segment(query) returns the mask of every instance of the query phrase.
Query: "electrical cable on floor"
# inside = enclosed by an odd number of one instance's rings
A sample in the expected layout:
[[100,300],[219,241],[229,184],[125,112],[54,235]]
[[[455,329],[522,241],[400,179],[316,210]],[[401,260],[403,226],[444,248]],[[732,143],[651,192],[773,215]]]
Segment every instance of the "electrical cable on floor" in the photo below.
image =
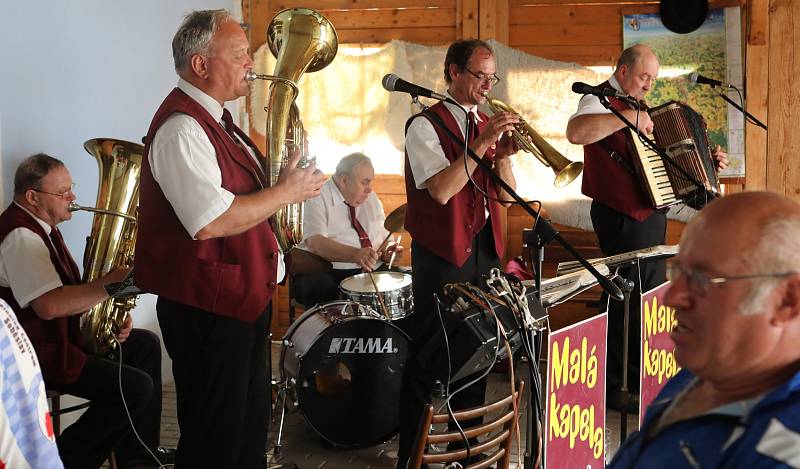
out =
[[119,364],[118,371],[118,381],[120,396],[132,431],[137,440],[158,465],[159,469],[165,469],[168,467],[173,467],[173,464],[164,465],[145,443],[137,432],[125,398],[122,383],[122,343],[115,338],[114,339],[117,345],[118,357],[119,357],[118,364]]

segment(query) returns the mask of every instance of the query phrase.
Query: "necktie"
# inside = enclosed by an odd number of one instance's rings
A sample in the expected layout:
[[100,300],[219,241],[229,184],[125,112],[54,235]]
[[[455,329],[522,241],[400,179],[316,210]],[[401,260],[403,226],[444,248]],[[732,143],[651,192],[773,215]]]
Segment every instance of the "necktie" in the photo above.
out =
[[479,131],[476,118],[474,112],[468,112],[468,125],[469,129],[468,132],[469,136],[468,141],[468,145],[472,143],[476,139],[479,134]]
[[235,126],[233,122],[232,116],[228,109],[223,109],[222,120],[223,126],[228,134],[237,145],[242,146],[241,142],[236,135],[234,130]]
[[251,155],[250,151],[246,147],[244,143],[236,134],[234,129],[237,128],[233,122],[231,113],[227,109],[223,109],[222,120],[222,125],[226,132],[247,158],[252,168],[254,175],[261,185],[270,185],[269,179],[262,179],[263,170],[258,165]]
[[50,239],[53,245],[56,255],[61,266],[61,270],[65,272],[73,284],[78,284],[80,280],[79,271],[67,249],[62,236],[57,228],[53,227],[50,233]]
[[362,248],[371,248],[372,246],[371,242],[368,235],[356,217],[355,211],[355,207],[348,205],[351,223],[352,227],[354,228],[358,235],[360,244]]
[[[488,181],[489,179],[479,167],[473,174],[472,178],[483,194],[482,193],[479,197],[480,202],[477,209],[483,212],[488,202],[485,195],[488,193]],[[477,122],[476,115],[473,111],[468,113],[469,138],[468,145],[473,143],[480,133]],[[476,229],[480,229],[485,224],[485,217],[482,213],[478,218],[480,221],[476,222]]]
[[[68,250],[61,234],[57,228],[53,227],[49,236],[61,268],[60,270],[64,272],[69,280],[66,284],[76,285],[81,283],[80,273],[77,266]],[[67,317],[67,328],[70,339],[70,341],[82,347],[85,342],[83,334],[80,327],[80,322],[81,315],[75,315]]]

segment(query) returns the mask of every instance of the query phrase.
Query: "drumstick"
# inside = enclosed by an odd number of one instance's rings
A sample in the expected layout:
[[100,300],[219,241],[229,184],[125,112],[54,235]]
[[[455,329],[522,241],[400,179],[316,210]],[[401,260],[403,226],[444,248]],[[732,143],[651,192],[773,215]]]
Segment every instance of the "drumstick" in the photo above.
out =
[[372,283],[381,308],[384,315],[387,319],[392,320],[387,310],[381,294],[375,281],[371,270],[368,275]]
[[389,232],[381,244],[376,252],[379,256],[381,256],[383,251],[386,247],[388,243],[389,240],[393,234],[393,232]]
[[[396,248],[392,253],[390,260],[388,264],[388,269],[391,269],[394,260],[397,252]],[[403,235],[399,235],[395,243],[395,245],[399,245]]]

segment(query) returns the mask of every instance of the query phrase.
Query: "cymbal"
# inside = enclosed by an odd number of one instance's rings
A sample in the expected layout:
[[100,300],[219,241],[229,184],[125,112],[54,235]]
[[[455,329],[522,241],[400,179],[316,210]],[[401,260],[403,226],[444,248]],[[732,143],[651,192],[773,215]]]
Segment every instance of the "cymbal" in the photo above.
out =
[[318,255],[300,248],[295,248],[291,250],[292,261],[291,268],[293,273],[307,274],[328,272],[328,271],[332,270],[332,263]]
[[387,231],[395,233],[399,233],[406,232],[404,225],[405,216],[406,212],[407,204],[402,204],[392,211],[386,218],[384,222],[384,227]]

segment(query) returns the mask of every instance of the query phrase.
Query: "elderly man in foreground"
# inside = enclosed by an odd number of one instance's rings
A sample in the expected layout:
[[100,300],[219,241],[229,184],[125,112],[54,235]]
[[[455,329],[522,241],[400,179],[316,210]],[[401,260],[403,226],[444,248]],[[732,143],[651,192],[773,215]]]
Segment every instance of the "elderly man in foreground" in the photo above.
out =
[[641,430],[629,437],[609,466],[613,468],[744,467],[800,467],[800,286],[800,205],[778,194],[762,192],[747,192],[726,197],[712,203],[693,220],[684,232],[679,256],[667,268],[672,283],[663,302],[674,309],[676,322],[671,336],[676,346],[676,359],[683,368],[665,387],[648,410]]

